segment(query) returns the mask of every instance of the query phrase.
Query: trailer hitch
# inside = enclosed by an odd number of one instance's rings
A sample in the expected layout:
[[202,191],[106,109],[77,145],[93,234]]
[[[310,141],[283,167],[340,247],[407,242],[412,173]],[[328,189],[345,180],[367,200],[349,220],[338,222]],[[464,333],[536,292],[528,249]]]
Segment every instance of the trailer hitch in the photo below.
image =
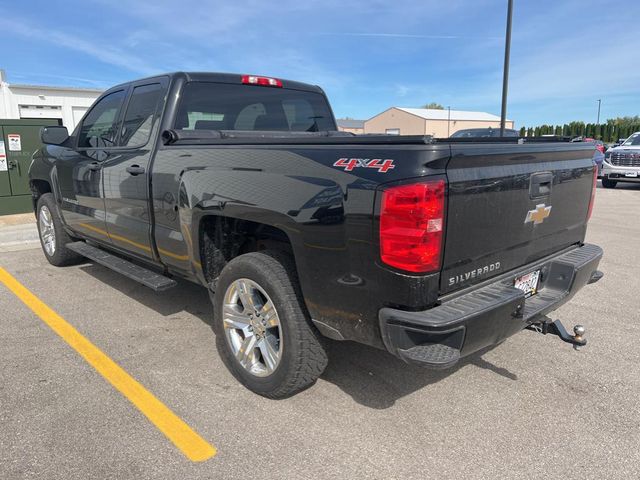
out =
[[587,343],[586,339],[584,338],[585,332],[585,327],[581,325],[576,325],[573,327],[574,335],[570,335],[560,320],[553,320],[545,316],[540,320],[528,325],[526,328],[535,332],[545,335],[550,334],[555,335],[565,342],[572,344],[574,349],[578,350]]

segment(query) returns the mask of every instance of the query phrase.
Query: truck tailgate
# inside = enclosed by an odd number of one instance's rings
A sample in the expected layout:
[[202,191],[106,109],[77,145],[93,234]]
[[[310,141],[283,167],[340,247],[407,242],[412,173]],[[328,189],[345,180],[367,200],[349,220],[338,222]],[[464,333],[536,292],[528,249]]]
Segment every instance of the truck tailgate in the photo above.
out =
[[447,166],[449,189],[444,256],[441,279],[441,293],[448,293],[463,287],[475,284],[541,258],[584,240],[588,211],[593,183],[593,145],[569,143],[523,144],[495,144],[452,144],[451,159]]

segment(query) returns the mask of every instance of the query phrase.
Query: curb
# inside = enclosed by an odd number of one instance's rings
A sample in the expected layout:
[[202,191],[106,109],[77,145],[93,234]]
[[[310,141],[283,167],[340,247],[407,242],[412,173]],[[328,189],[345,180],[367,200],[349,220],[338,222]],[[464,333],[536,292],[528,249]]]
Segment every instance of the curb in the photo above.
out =
[[29,224],[9,225],[0,227],[0,252],[12,251],[24,249],[34,248],[39,246],[39,238],[36,224],[34,222]]

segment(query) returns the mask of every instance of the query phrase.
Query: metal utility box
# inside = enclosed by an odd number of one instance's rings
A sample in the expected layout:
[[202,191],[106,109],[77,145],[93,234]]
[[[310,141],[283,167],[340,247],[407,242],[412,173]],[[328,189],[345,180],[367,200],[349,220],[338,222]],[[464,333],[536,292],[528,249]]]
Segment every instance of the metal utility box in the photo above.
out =
[[40,139],[40,130],[42,126],[58,125],[59,121],[55,119],[29,120],[14,119],[0,120],[0,215],[28,212],[32,210],[31,196],[29,187],[28,172],[33,153],[42,146]]

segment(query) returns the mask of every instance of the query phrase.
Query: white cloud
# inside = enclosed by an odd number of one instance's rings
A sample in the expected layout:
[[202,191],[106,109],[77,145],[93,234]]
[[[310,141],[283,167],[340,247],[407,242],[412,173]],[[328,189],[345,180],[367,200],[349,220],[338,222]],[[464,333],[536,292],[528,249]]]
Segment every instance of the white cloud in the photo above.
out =
[[147,75],[157,72],[157,69],[148,64],[145,60],[120,48],[105,45],[106,42],[94,39],[90,40],[48,27],[44,29],[44,25],[25,24],[20,19],[14,18],[10,20],[0,19],[0,28],[5,34],[9,33],[34,40],[52,43],[65,48],[86,54],[101,62],[120,67],[135,72]]
[[[37,73],[35,76],[39,77],[63,80],[72,84],[84,84],[94,88],[106,88],[110,86],[102,80],[98,80],[89,78],[73,76],[52,74],[48,73]],[[24,79],[30,81],[34,77],[33,72],[29,72],[29,74],[12,71],[11,76],[12,79]]]
[[401,97],[406,97],[410,90],[410,88],[405,85],[396,85],[395,88],[395,92],[396,96]]

